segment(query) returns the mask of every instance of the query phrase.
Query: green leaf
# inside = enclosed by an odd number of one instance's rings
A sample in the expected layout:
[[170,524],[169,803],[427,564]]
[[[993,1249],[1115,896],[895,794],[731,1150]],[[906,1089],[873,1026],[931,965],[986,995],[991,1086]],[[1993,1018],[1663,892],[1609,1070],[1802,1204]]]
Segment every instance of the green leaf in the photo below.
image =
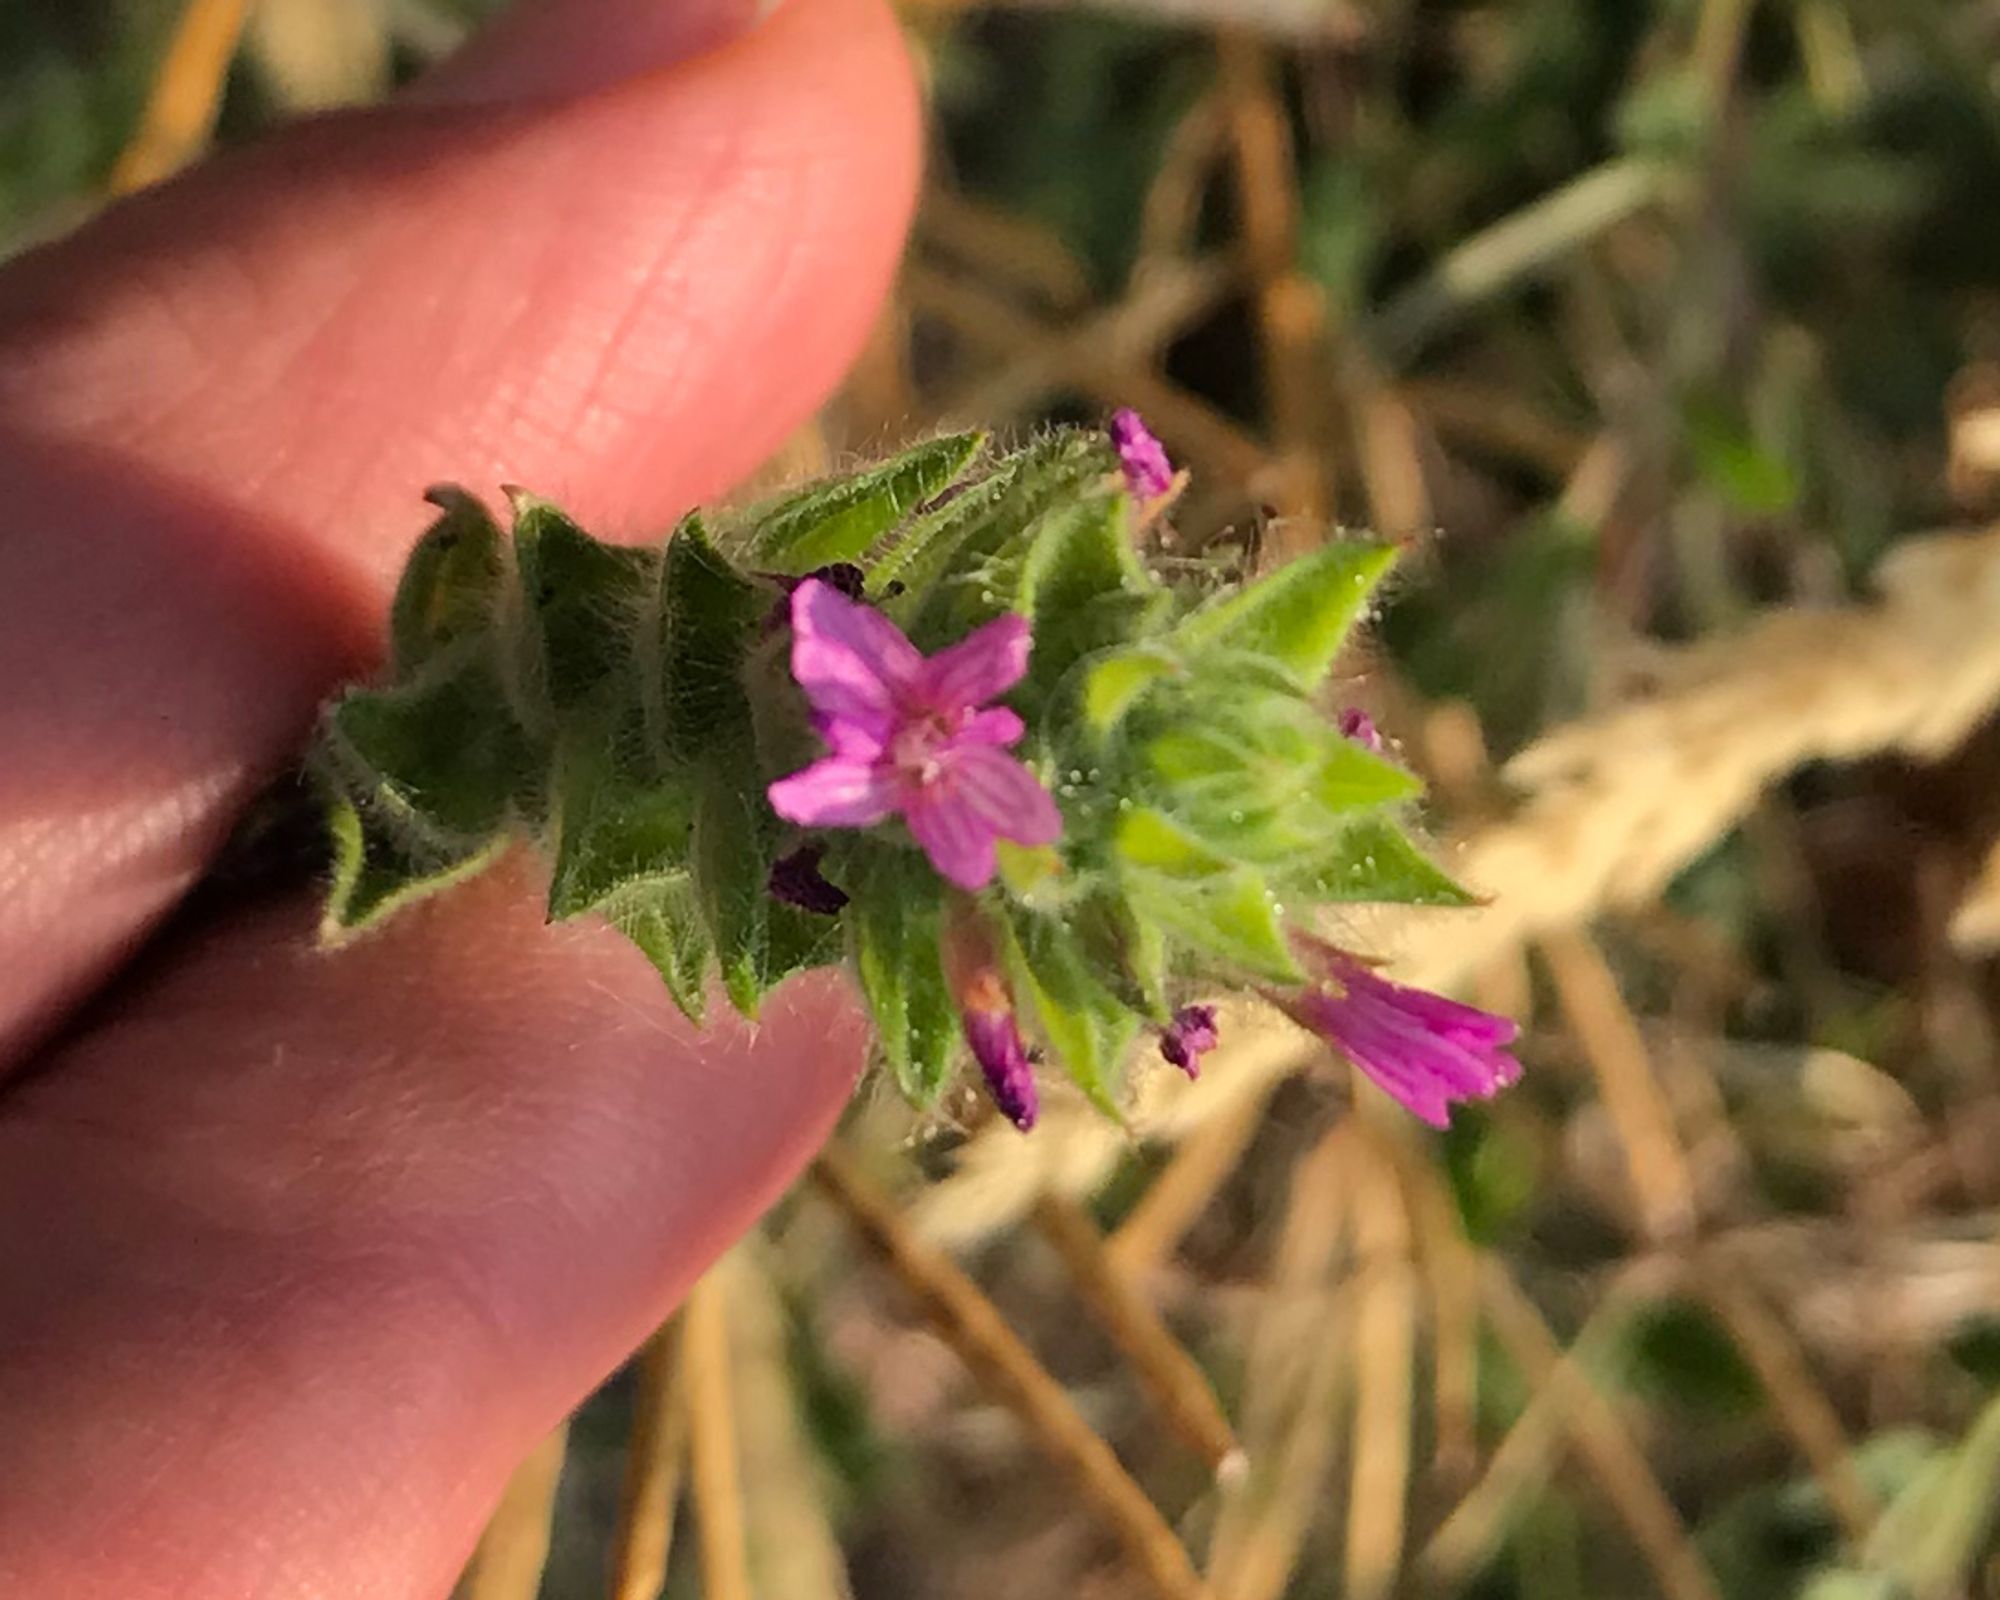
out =
[[851,902],[842,914],[849,927],[850,946],[885,1058],[903,1093],[920,1108],[932,1105],[948,1080],[959,1040],[958,1010],[947,983],[941,952],[942,897],[940,881],[913,854],[882,852],[870,873],[851,890]]
[[978,625],[1015,607],[1024,558],[1044,517],[1061,515],[1084,487],[1116,467],[1102,435],[1066,430],[1047,436],[997,464],[992,472],[928,516],[915,521],[887,558],[870,573],[870,590],[887,581],[889,562],[901,562],[897,573],[910,589],[906,600],[889,602],[886,608],[920,648],[930,652],[960,639]]
[[856,561],[915,510],[961,476],[986,442],[983,432],[969,432],[941,437],[918,445],[863,473],[827,479],[791,496],[772,508],[753,513],[752,549],[757,562],[786,573],[801,574],[829,564]]
[[634,639],[662,558],[655,552],[609,545],[592,538],[555,506],[517,489],[508,491],[514,512],[513,532],[521,591],[537,644],[536,671],[558,713],[602,697],[610,681],[631,658]]
[[697,1024],[704,1019],[706,995],[705,980],[713,947],[701,916],[692,873],[679,872],[638,880],[597,905],[597,909],[649,958],[682,1012]]
[[1729,404],[1698,399],[1687,406],[1685,413],[1685,437],[1697,474],[1735,509],[1750,516],[1773,516],[1791,508],[1800,494],[1796,476],[1786,462],[1759,443],[1747,422]]
[[1129,1009],[1093,975],[1086,954],[1069,930],[1060,921],[1015,907],[1010,909],[1007,948],[1009,970],[1017,999],[1025,999],[1042,1036],[1054,1057],[1093,1103],[1108,1116],[1123,1121],[1116,1095],[1126,1056],[1139,1026]]
[[1137,631],[1148,614],[1170,602],[1166,593],[1146,572],[1132,547],[1127,496],[1106,491],[1043,517],[1024,556],[1014,606],[1030,618],[1034,643],[1027,692],[1032,699],[1043,699],[1085,656],[1120,645]]
[[[642,636],[641,655],[653,657],[654,669],[644,673],[646,720],[652,743],[665,760],[694,761],[713,750],[718,739],[733,742],[748,735],[750,718],[740,674],[751,642],[771,602],[771,593],[740,574],[710,542],[698,513],[682,520],[667,545],[650,635]],[[746,763],[739,780],[750,783],[756,768]]]
[[337,795],[330,798],[328,820],[334,849],[333,882],[320,930],[321,941],[334,945],[371,927],[403,907],[474,876],[499,857],[508,842],[504,834],[455,855],[413,852],[387,831],[371,828],[351,800]]
[[1276,571],[1237,594],[1193,613],[1174,630],[1172,642],[1190,652],[1219,649],[1245,652],[1277,664],[1302,686],[1315,687],[1329,670],[1353,622],[1395,558],[1394,547],[1356,542],[1333,543]]
[[1310,862],[1286,879],[1305,898],[1329,903],[1373,902],[1462,907],[1476,905],[1479,900],[1419,851],[1395,823],[1383,817],[1362,817],[1348,824],[1337,843],[1327,854]]
[[1405,769],[1329,729],[1331,736],[1310,786],[1311,798],[1329,811],[1342,811],[1392,803],[1412,798],[1423,790],[1421,782]]
[[2000,1397],[1988,1401],[1961,1442],[1926,1469],[1885,1509],[1870,1532],[1861,1553],[1868,1567],[1894,1578],[1898,1592],[1920,1600],[1943,1600],[1962,1593],[1988,1546],[2000,1501]]
[[1261,978],[1290,983],[1304,980],[1285,935],[1281,910],[1261,873],[1245,867],[1215,879],[1193,883],[1134,871],[1125,880],[1137,913],[1157,921],[1177,940],[1208,960]]
[[1137,914],[1125,896],[1105,888],[1091,893],[1068,911],[1068,920],[1097,977],[1129,1009],[1163,1024],[1171,1012],[1167,997],[1168,955],[1165,936],[1155,924]]
[[441,659],[434,671],[406,685],[384,690],[349,690],[324,717],[316,762],[338,788],[366,810],[373,822],[398,836],[415,857],[457,858],[483,846],[492,834],[506,826],[517,795],[532,782],[544,764],[513,720],[496,675],[482,658]]
[[724,744],[703,764],[696,795],[694,872],[699,905],[714,941],[725,990],[738,1010],[754,1020],[763,996],[789,975],[832,959],[838,948],[839,920],[808,913],[774,900],[768,888],[779,823],[751,782],[755,758],[746,745]]
[[392,671],[397,678],[406,678],[462,641],[475,638],[491,625],[505,575],[505,556],[497,526],[481,501],[455,485],[434,486],[425,496],[442,511],[411,552],[392,603],[390,625]]
[[1120,813],[1113,834],[1113,849],[1126,865],[1181,879],[1210,877],[1229,870],[1230,861],[1207,847],[1158,810],[1136,806]]
[[686,879],[692,866],[695,797],[691,771],[649,782],[635,782],[615,768],[606,735],[596,740],[578,741],[565,765],[559,832],[549,903],[550,918],[563,919],[637,892],[653,879]]
[[1179,675],[1184,669],[1176,657],[1157,647],[1143,646],[1112,652],[1092,664],[1085,675],[1081,699],[1082,714],[1093,732],[1102,736],[1114,730],[1141,695],[1157,681]]

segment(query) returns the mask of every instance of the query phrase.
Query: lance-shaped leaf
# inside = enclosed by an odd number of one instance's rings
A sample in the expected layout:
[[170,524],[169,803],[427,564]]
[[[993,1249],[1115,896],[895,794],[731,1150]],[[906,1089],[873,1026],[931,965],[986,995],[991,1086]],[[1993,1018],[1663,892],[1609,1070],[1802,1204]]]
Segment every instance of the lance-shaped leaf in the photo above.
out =
[[482,657],[444,660],[418,680],[389,690],[349,690],[323,719],[317,763],[321,771],[368,815],[370,822],[400,839],[413,858],[455,859],[481,847],[508,824],[518,794],[533,785],[546,760],[514,722],[498,680]]
[[705,982],[713,947],[700,913],[692,873],[678,873],[642,879],[598,904],[596,909],[648,957],[683,1013],[698,1024],[704,1018],[706,993]]
[[418,542],[407,561],[392,604],[390,623],[392,673],[399,679],[413,675],[439,655],[467,640],[475,640],[491,627],[506,575],[506,561],[499,530],[484,505],[462,488],[442,484],[425,495],[442,512]]
[[1084,677],[1080,702],[1084,720],[1092,733],[1102,736],[1112,732],[1146,691],[1161,681],[1177,677],[1185,671],[1183,663],[1169,651],[1157,645],[1146,644],[1114,651],[1092,663]]
[[559,826],[548,914],[557,920],[602,907],[606,902],[632,894],[654,880],[686,880],[692,872],[696,801],[693,769],[683,769],[665,777],[637,779],[617,761],[609,734],[573,740],[565,756]]
[[780,823],[754,786],[755,758],[746,744],[722,744],[701,767],[696,794],[694,871],[698,902],[715,946],[725,991],[738,1010],[753,1020],[764,995],[791,974],[834,959],[840,945],[837,919],[805,912],[773,899],[768,885]]
[[1133,636],[1169,598],[1139,561],[1130,540],[1128,497],[1105,490],[1051,511],[1039,521],[1021,564],[1012,606],[1029,617],[1035,642],[1025,694],[1030,706],[1043,703],[1052,689],[1086,656],[1117,646]]
[[328,822],[333,845],[333,881],[319,933],[323,943],[336,944],[371,927],[403,907],[478,874],[502,854],[508,841],[503,834],[455,854],[413,850],[384,828],[373,828],[346,796],[334,795],[328,801]]
[[1395,559],[1394,547],[1343,541],[1329,545],[1274,572],[1231,597],[1194,612],[1175,629],[1172,643],[1188,652],[1224,650],[1249,654],[1281,667],[1299,686],[1314,687],[1323,679],[1371,593]]
[[942,903],[940,882],[913,853],[902,851],[876,851],[866,873],[850,888],[850,905],[841,912],[849,931],[849,946],[885,1059],[903,1093],[919,1106],[931,1106],[946,1083],[958,1051],[958,1012],[944,972],[941,948]]
[[538,676],[556,712],[564,712],[617,691],[612,682],[624,676],[661,557],[653,551],[608,545],[591,537],[555,506],[517,489],[510,489],[516,558],[523,603],[532,628],[532,672]]
[[1168,1018],[1168,953],[1165,935],[1157,925],[1138,914],[1123,895],[1107,887],[1091,892],[1068,911],[1069,924],[1096,977],[1131,1010],[1161,1023]]
[[[997,465],[993,472],[929,516],[915,520],[889,556],[891,562],[913,545],[917,551],[899,571],[910,592],[907,601],[891,601],[886,607],[923,651],[934,651],[1015,606],[1024,560],[1044,517],[1061,512],[1081,490],[1116,467],[1101,436],[1069,430],[1041,439]],[[870,573],[871,591],[885,581],[883,562]]]
[[1137,913],[1157,921],[1173,939],[1213,967],[1282,982],[1297,982],[1303,978],[1285,934],[1282,909],[1261,873],[1243,868],[1207,880],[1187,881],[1134,870],[1125,875],[1124,883]]
[[1066,1073],[1104,1114],[1123,1120],[1116,1096],[1125,1060],[1139,1023],[1125,1004],[1094,976],[1086,953],[1069,930],[1056,919],[1014,907],[1008,921],[1007,960],[1017,1000],[1024,1000],[1039,1032]]
[[1375,902],[1464,907],[1477,904],[1479,900],[1417,849],[1397,825],[1384,816],[1362,816],[1347,823],[1332,846],[1304,862],[1286,878],[1287,885],[1310,902]]
[[[694,761],[713,751],[719,740],[734,745],[749,736],[749,718],[741,672],[750,644],[771,604],[771,593],[741,575],[711,543],[698,513],[682,520],[667,545],[660,573],[659,592],[639,638],[641,686],[648,740],[662,763]],[[747,785],[754,781],[754,767],[745,766],[738,780]]]
[[874,545],[923,504],[952,484],[966,471],[986,440],[982,432],[967,432],[926,441],[865,472],[825,480],[751,513],[750,547],[754,561],[773,570],[799,575],[828,564],[859,561]]

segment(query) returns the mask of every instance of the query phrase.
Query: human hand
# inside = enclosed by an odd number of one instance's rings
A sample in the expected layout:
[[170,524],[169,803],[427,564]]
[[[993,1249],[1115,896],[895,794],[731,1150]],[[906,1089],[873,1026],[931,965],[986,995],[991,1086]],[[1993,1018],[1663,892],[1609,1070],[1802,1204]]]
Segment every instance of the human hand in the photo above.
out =
[[0,1593],[65,1596],[424,1596],[444,1593],[513,1462],[665,1315],[695,1276],[780,1190],[834,1121],[861,1062],[863,1030],[829,981],[798,982],[773,999],[762,1027],[684,1024],[645,959],[606,927],[543,927],[531,868],[515,862],[334,955],[316,951],[307,898],[180,917],[128,972],[116,970],[198,879],[245,802],[299,751],[318,701],[375,660],[388,594],[433,479],[532,484],[594,526],[654,538],[681,506],[727,488],[809,412],[861,341],[898,253],[916,177],[914,96],[894,28],[875,0],[795,0],[757,26],[738,0],[528,0],[406,101],[304,126],[139,199],[0,274],[0,1078]]

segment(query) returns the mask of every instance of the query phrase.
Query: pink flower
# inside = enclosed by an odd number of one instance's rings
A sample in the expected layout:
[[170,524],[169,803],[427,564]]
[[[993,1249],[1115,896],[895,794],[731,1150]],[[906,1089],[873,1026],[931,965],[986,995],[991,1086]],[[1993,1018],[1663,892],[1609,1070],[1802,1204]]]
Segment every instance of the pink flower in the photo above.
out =
[[1272,998],[1296,1021],[1324,1038],[1386,1092],[1427,1123],[1440,1128],[1448,1126],[1448,1107],[1452,1102],[1488,1097],[1519,1079],[1520,1064],[1508,1051],[1520,1031],[1514,1021],[1383,979],[1353,957],[1320,941],[1301,937],[1298,946],[1321,980],[1315,987]]
[[792,672],[812,706],[814,726],[830,748],[827,757],[769,786],[768,798],[780,817],[810,827],[867,827],[899,814],[940,875],[963,889],[978,889],[993,877],[997,838],[1031,846],[1052,844],[1061,833],[1061,817],[1053,799],[1025,766],[1002,751],[1022,738],[1025,726],[1012,710],[986,705],[1025,675],[1031,642],[1026,620],[1011,613],[983,626],[958,643],[926,659],[882,613],[846,598],[827,583],[808,578],[791,594]]
[[1167,1061],[1183,1070],[1190,1079],[1198,1078],[1200,1057],[1220,1043],[1216,1012],[1213,1006],[1197,1004],[1180,1008],[1162,1033],[1159,1045],[1160,1053]]
[[1122,408],[1114,412],[1107,431],[1118,454],[1128,491],[1140,502],[1151,501],[1167,493],[1173,482],[1173,468],[1164,448],[1135,410]]

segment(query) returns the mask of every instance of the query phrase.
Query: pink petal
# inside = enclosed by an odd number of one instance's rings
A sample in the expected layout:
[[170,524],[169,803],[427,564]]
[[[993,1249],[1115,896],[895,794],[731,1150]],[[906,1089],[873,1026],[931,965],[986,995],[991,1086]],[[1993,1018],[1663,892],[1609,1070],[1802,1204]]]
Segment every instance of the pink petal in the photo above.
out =
[[1017,714],[1004,707],[992,707],[974,714],[959,731],[954,742],[959,745],[1011,746],[1025,734],[1025,725]]
[[949,711],[981,705],[1014,686],[1025,674],[1031,647],[1029,626],[1025,618],[1011,612],[980,627],[964,639],[926,660],[918,690],[926,706],[934,710]]
[[995,832],[973,807],[953,793],[951,783],[937,783],[922,789],[905,804],[904,816],[911,833],[938,872],[954,885],[969,890],[981,888],[991,879],[995,868]]
[[1052,845],[1062,833],[1062,817],[1054,800],[1024,764],[989,746],[958,746],[950,753],[945,781],[959,802],[971,809],[990,832],[1027,846]]
[[900,698],[914,685],[925,667],[922,656],[894,624],[871,607],[853,602],[819,579],[806,579],[791,593],[792,673],[816,711],[825,717],[859,720],[885,737]]
[[774,809],[784,819],[807,826],[866,826],[883,820],[896,810],[896,785],[892,770],[875,765],[831,756],[769,786],[767,796]]

